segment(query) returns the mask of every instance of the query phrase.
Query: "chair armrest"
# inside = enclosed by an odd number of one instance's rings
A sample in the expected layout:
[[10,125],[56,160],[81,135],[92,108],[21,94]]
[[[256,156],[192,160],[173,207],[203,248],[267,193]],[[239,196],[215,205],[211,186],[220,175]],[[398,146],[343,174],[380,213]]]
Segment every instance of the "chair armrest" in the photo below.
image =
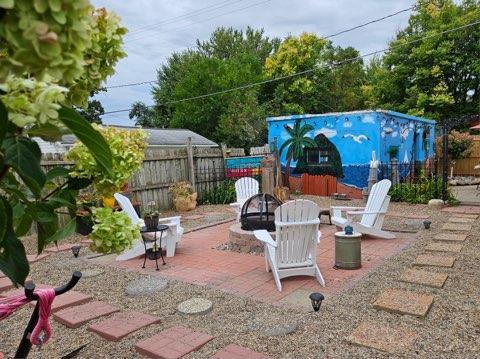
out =
[[368,214],[366,215],[373,214],[383,214],[387,212],[383,211],[374,212],[366,211],[347,211],[346,213],[349,215],[361,215]]
[[339,206],[331,206],[330,209],[331,211],[336,210],[344,211],[355,210],[362,210],[366,208],[364,207],[357,207]]
[[273,240],[270,234],[265,230],[257,230],[253,231],[255,237],[260,241],[275,248],[277,247],[277,243]]
[[159,223],[162,222],[171,222],[180,224],[180,222],[181,216],[173,216],[175,217],[171,217],[159,218]]
[[238,207],[241,205],[237,202],[233,202],[235,203],[230,203],[230,206],[233,207]]
[[287,222],[275,221],[275,225],[278,226],[299,226],[315,224],[320,224],[320,220],[319,218],[315,218],[315,219],[307,221],[297,222]]

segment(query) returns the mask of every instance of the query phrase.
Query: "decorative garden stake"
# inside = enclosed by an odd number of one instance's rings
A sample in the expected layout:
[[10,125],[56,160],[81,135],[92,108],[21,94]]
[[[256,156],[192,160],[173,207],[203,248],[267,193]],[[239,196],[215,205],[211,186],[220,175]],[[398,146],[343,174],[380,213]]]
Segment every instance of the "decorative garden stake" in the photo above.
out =
[[324,296],[320,293],[316,292],[315,293],[311,293],[309,297],[311,301],[312,306],[315,312],[319,311],[321,305],[323,300],[324,300]]
[[424,220],[423,222],[425,229],[430,229],[431,221],[429,220]]
[[76,258],[78,257],[80,252],[81,246],[77,245],[73,246],[72,245],[71,249],[74,256]]
[[346,235],[352,235],[353,233],[353,227],[349,225],[347,225],[346,227],[345,225],[344,231]]

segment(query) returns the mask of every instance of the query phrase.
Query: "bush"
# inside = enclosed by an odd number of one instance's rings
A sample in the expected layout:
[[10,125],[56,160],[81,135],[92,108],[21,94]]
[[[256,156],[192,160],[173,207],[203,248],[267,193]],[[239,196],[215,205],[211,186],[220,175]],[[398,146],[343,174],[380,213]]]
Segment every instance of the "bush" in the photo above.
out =
[[92,210],[95,222],[91,236],[92,241],[91,248],[94,251],[106,254],[111,253],[120,253],[126,249],[131,248],[132,244],[140,235],[139,225],[133,224],[131,220],[125,212],[114,211],[110,208],[105,207],[103,208],[95,208]]
[[207,193],[204,198],[203,203],[206,204],[225,204],[232,203],[236,201],[236,196],[235,185],[234,181],[230,180],[225,180],[218,186],[213,190]]
[[[391,196],[391,200],[395,202],[405,202],[415,204],[427,204],[429,200],[442,197],[442,179],[435,180],[427,177],[422,177],[418,183],[400,183],[393,186],[390,190],[389,195]],[[448,201],[452,202],[456,200],[448,189]]]

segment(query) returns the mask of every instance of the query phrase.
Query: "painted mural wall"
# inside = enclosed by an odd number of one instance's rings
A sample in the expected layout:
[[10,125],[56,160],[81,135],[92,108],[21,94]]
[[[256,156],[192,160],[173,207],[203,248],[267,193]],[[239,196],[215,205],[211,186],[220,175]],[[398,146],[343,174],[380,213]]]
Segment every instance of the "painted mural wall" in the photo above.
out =
[[[268,140],[271,145],[275,144],[279,148],[290,137],[284,126],[293,127],[297,120],[312,126],[313,130],[306,135],[320,143],[324,143],[325,137],[337,150],[340,155],[343,177],[338,179],[342,183],[359,188],[366,187],[368,175],[368,165],[372,155],[372,150],[376,152],[377,159],[384,163],[390,163],[389,149],[395,146],[398,150],[397,157],[400,163],[410,163],[414,161],[422,161],[434,155],[434,143],[435,125],[434,121],[390,111],[376,110],[378,111],[362,111],[316,115],[298,115],[268,118]],[[305,172],[305,161],[322,161],[332,157],[331,152],[327,149],[318,156],[311,151],[298,161],[300,170],[298,172]],[[283,167],[286,163],[286,151],[282,151],[281,160]],[[292,175],[296,173],[297,162],[291,161]]]

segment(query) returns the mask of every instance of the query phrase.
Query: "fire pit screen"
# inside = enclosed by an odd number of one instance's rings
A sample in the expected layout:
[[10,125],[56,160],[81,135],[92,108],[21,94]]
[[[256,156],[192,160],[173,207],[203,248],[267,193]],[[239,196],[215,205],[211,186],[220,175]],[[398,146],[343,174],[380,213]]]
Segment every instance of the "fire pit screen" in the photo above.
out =
[[268,231],[275,231],[274,212],[277,207],[281,206],[281,201],[269,194],[257,194],[246,201],[242,208],[240,220],[241,220],[241,228],[248,231],[264,229]]

